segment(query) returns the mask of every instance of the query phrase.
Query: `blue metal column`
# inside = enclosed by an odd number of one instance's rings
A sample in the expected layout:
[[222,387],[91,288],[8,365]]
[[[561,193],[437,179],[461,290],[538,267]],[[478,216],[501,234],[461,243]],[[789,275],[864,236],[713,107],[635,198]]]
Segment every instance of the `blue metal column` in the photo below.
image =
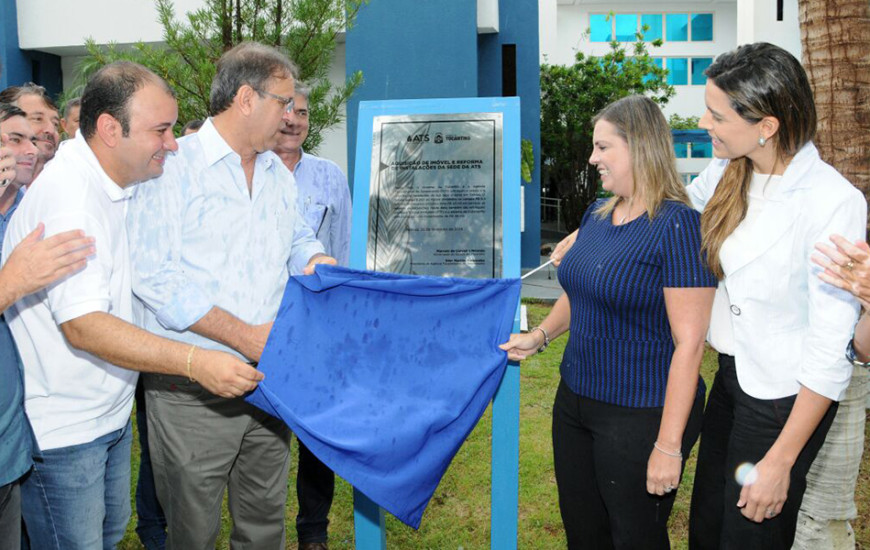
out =
[[355,548],[362,550],[384,550],[386,546],[386,538],[385,517],[383,509],[361,492],[354,488],[354,516],[355,538]]
[[[519,363],[510,362],[493,401],[491,496],[491,549],[498,550],[517,548],[518,507],[520,378]],[[520,98],[504,98],[504,133],[502,226],[503,230],[503,277],[516,278],[520,276],[521,255],[520,208]],[[514,320],[513,332],[520,332],[519,303]]]
[[[354,269],[364,269],[366,265],[366,249],[368,241],[369,191],[369,175],[371,171],[372,129],[374,116],[392,114],[426,114],[480,112],[503,112],[502,190],[503,277],[517,279],[520,275],[520,99],[515,97],[505,98],[481,98],[443,99],[397,102],[366,102],[360,106],[358,117],[359,134],[356,141],[356,167],[353,200],[354,209],[350,265]],[[493,401],[492,460],[491,545],[494,550],[517,548],[519,428],[519,365],[510,363]],[[362,493],[355,491],[356,548],[368,550],[384,550],[386,543],[383,511]],[[519,304],[517,304],[513,331],[519,332]]]

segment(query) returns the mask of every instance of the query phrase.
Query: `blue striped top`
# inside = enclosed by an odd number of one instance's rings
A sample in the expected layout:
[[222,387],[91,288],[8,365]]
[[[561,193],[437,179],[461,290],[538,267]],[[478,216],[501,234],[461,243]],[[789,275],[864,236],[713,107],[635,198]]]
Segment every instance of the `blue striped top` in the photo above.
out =
[[569,339],[561,365],[561,375],[572,391],[585,397],[626,407],[662,407],[664,402],[668,373],[674,347],[663,294],[664,287],[716,287],[717,280],[702,260],[700,249],[700,214],[690,207],[674,201],[664,201],[652,221],[647,214],[621,226],[613,226],[610,215],[602,219],[593,213],[603,202],[599,201],[589,207],[583,217],[575,244],[566,254],[558,270],[559,281],[568,296],[571,310]]

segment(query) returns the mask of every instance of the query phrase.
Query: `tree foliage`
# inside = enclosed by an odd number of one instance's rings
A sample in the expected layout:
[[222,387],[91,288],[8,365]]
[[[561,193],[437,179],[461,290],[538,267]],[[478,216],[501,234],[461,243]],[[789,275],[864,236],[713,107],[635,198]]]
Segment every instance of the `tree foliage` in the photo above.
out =
[[136,61],[150,68],[167,81],[177,91],[179,107],[179,124],[208,116],[210,86],[216,71],[216,64],[222,54],[243,41],[256,41],[280,48],[299,68],[300,80],[311,86],[309,122],[311,131],[305,145],[312,153],[321,142],[323,130],[343,120],[343,106],[362,81],[362,73],[356,72],[343,85],[334,86],[327,78],[339,33],[351,26],[358,11],[369,0],[206,0],[203,7],[187,14],[183,20],[176,17],[172,0],[155,0],[158,19],[163,28],[165,45],[153,45],[139,42],[130,49],[111,44],[100,46],[90,38],[86,40],[88,55],[79,66],[79,81],[76,89],[64,95],[79,95],[88,77],[105,64],[122,59]]
[[534,166],[534,154],[533,145],[531,141],[527,139],[521,139],[521,174],[522,180],[526,183],[531,183],[532,179],[532,173]]
[[668,123],[672,130],[688,130],[699,129],[698,125],[700,118],[697,116],[693,116],[683,117],[675,113],[668,118]]
[[[599,57],[577,53],[575,64],[568,66],[543,64],[541,68],[541,118],[542,178],[547,196],[563,199],[562,208],[567,228],[577,227],[584,211],[596,198],[599,185],[598,173],[588,162],[592,149],[593,117],[609,103],[630,94],[644,94],[660,104],[665,104],[674,93],[674,88],[666,83],[667,71],[656,64],[643,41],[642,33],[638,33],[630,51],[623,45],[614,41],[605,55]],[[648,43],[657,48],[662,42],[658,40]]]

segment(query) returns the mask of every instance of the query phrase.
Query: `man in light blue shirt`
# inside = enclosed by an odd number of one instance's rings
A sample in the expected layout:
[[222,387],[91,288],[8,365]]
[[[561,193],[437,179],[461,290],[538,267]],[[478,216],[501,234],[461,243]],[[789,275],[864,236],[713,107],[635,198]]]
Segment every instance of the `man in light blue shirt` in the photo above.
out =
[[[303,152],[302,145],[308,137],[309,126],[308,109],[309,89],[300,84],[296,87],[293,111],[285,117],[275,152],[295,177],[298,191],[298,207],[328,254],[334,257],[340,265],[347,266],[349,260],[351,209],[350,195],[346,177],[334,162]],[[326,548],[328,517],[334,494],[334,473],[315,456],[299,440],[299,465],[297,475],[297,495],[299,506],[296,525],[300,550],[318,550]]]
[[304,152],[302,146],[309,134],[309,89],[299,83],[296,88],[293,112],[286,117],[275,152],[295,177],[298,193],[299,209],[325,249],[327,254],[335,258],[339,265],[347,266],[349,261],[351,210],[351,200],[346,176],[334,162]]
[[[297,211],[294,178],[272,151],[288,110],[292,110],[295,66],[274,48],[247,42],[227,52],[220,60],[210,94],[210,117],[197,134],[180,139],[178,153],[167,161],[164,176],[138,186],[128,212],[130,247],[133,252],[133,291],[144,305],[144,327],[160,335],[169,335],[198,347],[229,352],[258,362],[277,312],[290,271],[311,272],[315,263],[334,263]],[[266,548],[283,548],[290,433],[285,424],[239,399],[225,399],[207,393],[199,384],[184,377],[158,375],[145,377],[149,443],[157,494],[167,518],[167,546],[173,548],[212,548],[219,533],[222,495],[229,488],[228,508],[234,522],[230,544]]]

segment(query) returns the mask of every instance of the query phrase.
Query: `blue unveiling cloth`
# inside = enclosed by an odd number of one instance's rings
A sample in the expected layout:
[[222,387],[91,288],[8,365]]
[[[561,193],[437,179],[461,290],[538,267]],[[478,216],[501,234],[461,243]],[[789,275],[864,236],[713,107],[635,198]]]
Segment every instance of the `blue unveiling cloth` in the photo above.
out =
[[424,510],[450,462],[490,402],[503,375],[508,357],[497,345],[508,340],[520,294],[520,279],[459,279],[379,273],[319,265],[314,275],[291,278],[259,366],[267,377],[246,400],[265,411],[284,420],[304,444],[331,469],[406,524],[418,529]]

